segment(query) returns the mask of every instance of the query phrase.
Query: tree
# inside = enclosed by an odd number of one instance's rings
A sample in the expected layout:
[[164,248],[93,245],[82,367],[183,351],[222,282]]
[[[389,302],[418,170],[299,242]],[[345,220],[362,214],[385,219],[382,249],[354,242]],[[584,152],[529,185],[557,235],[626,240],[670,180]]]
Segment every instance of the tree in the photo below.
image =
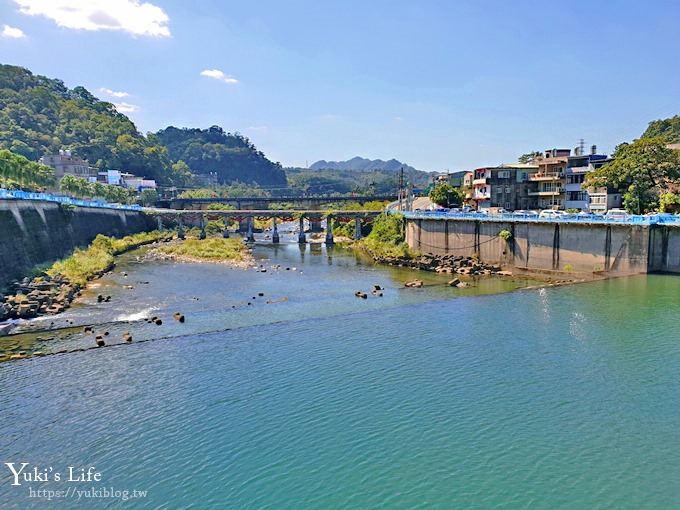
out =
[[153,205],[158,201],[159,197],[158,192],[154,189],[146,189],[141,192],[139,199],[140,203],[145,206],[149,206]]
[[638,139],[631,143],[624,143],[617,146],[613,155],[614,159],[588,175],[586,180],[585,187],[611,187],[621,190],[624,195],[624,206],[628,212],[640,214],[653,208],[658,202],[660,193],[676,188],[680,183],[680,151],[668,148],[664,139],[660,137]]
[[522,164],[525,164],[534,162],[538,157],[542,155],[541,152],[536,151],[532,151],[532,152],[525,153],[518,157],[518,162]]
[[438,205],[445,207],[455,204],[461,204],[464,199],[464,194],[461,190],[448,184],[442,183],[443,184],[438,184],[429,192],[429,197],[432,202]]
[[662,137],[667,143],[680,143],[680,116],[676,115],[671,118],[658,120],[649,123],[647,130],[643,133],[642,138]]
[[16,186],[32,190],[41,190],[54,184],[55,180],[54,170],[47,166],[29,160],[25,157],[5,149],[0,151],[0,183],[7,186],[16,187]]

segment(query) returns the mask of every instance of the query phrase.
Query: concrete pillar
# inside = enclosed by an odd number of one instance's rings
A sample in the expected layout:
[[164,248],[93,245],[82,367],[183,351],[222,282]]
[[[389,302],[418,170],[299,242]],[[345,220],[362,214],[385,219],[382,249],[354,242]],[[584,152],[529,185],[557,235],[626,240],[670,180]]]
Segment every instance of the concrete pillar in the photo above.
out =
[[206,239],[207,236],[205,228],[205,220],[203,216],[201,214],[200,219],[200,226],[201,230],[199,235],[199,239],[202,240]]
[[333,245],[334,243],[332,226],[333,222],[332,216],[328,215],[326,219],[326,231],[325,244],[328,245]]
[[272,243],[277,245],[280,241],[279,234],[277,228],[277,221],[276,217],[273,217],[273,224],[272,239]]
[[185,235],[182,218],[180,216],[178,219],[178,238],[183,240],[184,238],[185,240]]
[[230,236],[226,219],[225,217],[225,227],[223,231],[223,238],[229,238]]
[[310,231],[315,233],[323,231],[321,225],[321,219],[319,218],[311,218],[309,219],[310,227]]
[[163,229],[163,224],[161,216],[157,216],[157,229],[160,231],[164,230]]
[[306,238],[304,230],[304,218],[300,216],[299,223],[299,230],[298,243],[301,244],[305,244],[306,242]]
[[248,223],[247,242],[253,242],[255,241],[253,232],[254,218],[250,215],[247,219]]
[[362,238],[361,227],[361,218],[357,217],[355,219],[355,231],[354,240],[358,240]]

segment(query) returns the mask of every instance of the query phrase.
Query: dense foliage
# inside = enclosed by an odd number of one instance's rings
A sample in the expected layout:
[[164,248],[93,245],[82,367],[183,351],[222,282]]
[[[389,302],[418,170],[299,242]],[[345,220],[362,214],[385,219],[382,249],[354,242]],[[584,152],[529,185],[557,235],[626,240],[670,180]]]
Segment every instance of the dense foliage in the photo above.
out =
[[[640,214],[659,207],[660,196],[669,193],[676,194],[680,185],[680,151],[668,147],[663,137],[637,139],[631,143],[624,143],[617,146],[613,155],[614,159],[610,162],[588,175],[586,186],[604,187],[612,187],[623,191],[624,207],[631,213]],[[664,196],[664,208],[676,200],[672,197]]]
[[0,149],[8,149],[33,161],[48,153],[56,153],[61,149],[68,149],[100,169],[117,169],[154,180],[161,184],[183,187],[192,183],[192,172],[207,175],[214,171],[219,182],[230,183],[237,181],[266,185],[286,186],[285,173],[279,164],[272,163],[246,138],[237,134],[232,135],[215,126],[205,130],[169,128],[144,137],[127,116],[117,111],[114,104],[100,100],[83,87],[67,88],[62,81],[32,74],[28,69],[9,65],[0,65]]
[[92,183],[83,178],[70,175],[65,175],[59,182],[60,191],[66,194],[79,198],[93,198],[102,199],[108,202],[117,203],[132,203],[138,194],[133,190],[123,187],[104,184],[98,182]]
[[286,187],[286,175],[280,164],[271,162],[249,139],[237,133],[225,133],[220,126],[213,126],[207,129],[181,129],[171,126],[156,133],[155,138],[168,149],[169,156],[174,161],[183,161],[194,174],[214,175],[219,184],[228,184],[238,181],[272,187]]
[[359,246],[367,250],[374,258],[393,257],[411,257],[413,254],[405,242],[405,220],[403,214],[384,214],[375,218],[373,224],[370,234],[360,242]]
[[147,138],[140,134],[130,119],[118,112],[112,103],[99,100],[83,87],[67,88],[62,81],[34,75],[25,68],[0,64],[0,148],[9,149],[32,160],[36,160],[47,153],[55,153],[61,149],[68,148],[98,168],[119,169],[164,183],[181,185],[184,176],[175,176],[166,150],[152,137]]
[[429,197],[432,202],[438,205],[445,207],[462,204],[464,199],[464,195],[461,189],[457,188],[445,183],[436,185],[432,188],[429,194]]
[[8,150],[4,149],[0,151],[0,187],[11,188],[15,188],[20,187],[24,189],[35,190],[40,190],[54,184],[55,180],[54,170],[51,168],[33,161],[29,160],[23,156],[14,153]]
[[676,115],[671,118],[657,120],[650,123],[646,131],[643,133],[642,138],[648,138],[661,137],[665,143],[680,143],[680,115]]

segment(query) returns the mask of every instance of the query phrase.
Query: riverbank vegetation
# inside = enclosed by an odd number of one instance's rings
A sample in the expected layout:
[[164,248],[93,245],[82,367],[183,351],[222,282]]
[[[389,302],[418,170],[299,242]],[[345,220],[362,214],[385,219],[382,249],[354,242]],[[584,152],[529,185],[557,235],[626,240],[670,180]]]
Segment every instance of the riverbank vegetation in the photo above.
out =
[[162,241],[170,241],[175,233],[156,231],[135,234],[119,239],[99,234],[87,249],[76,249],[71,256],[55,263],[45,271],[51,278],[57,275],[65,276],[70,282],[83,286],[88,281],[113,267],[115,256],[144,245]]
[[216,237],[202,240],[196,239],[187,239],[180,243],[158,247],[154,252],[178,260],[187,261],[228,262],[238,265],[242,265],[250,261],[250,254],[246,246],[240,238],[224,238]]
[[19,188],[27,189],[33,191],[38,191],[53,185],[55,181],[55,174],[53,169],[45,165],[29,160],[23,156],[12,152],[3,148],[0,152],[0,187],[12,189]]
[[377,260],[396,257],[403,258],[412,258],[418,254],[410,249],[405,242],[405,220],[403,214],[383,214],[374,219],[371,231],[366,237],[354,243],[354,246],[368,252],[373,258]]

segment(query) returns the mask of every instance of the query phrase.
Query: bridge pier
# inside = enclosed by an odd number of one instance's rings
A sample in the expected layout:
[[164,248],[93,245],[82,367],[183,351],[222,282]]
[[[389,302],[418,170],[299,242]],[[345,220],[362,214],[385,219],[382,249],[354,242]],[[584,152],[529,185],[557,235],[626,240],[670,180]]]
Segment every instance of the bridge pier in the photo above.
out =
[[274,217],[272,218],[273,222],[272,241],[273,244],[278,244],[280,241],[279,235],[277,227],[277,219],[278,218]]
[[205,240],[207,236],[205,228],[205,220],[202,214],[199,218],[200,218],[200,228],[201,230],[199,236],[199,240]]
[[185,235],[183,223],[181,216],[178,219],[178,238],[182,240],[186,239],[185,238]]
[[316,233],[320,232],[324,231],[323,230],[321,226],[321,218],[311,218],[309,219],[310,227],[310,232]]
[[248,223],[247,240],[247,242],[255,242],[253,230],[254,218],[250,215],[247,219]]
[[326,219],[326,232],[325,243],[327,246],[332,245],[334,244],[333,231],[333,221],[332,216],[328,215]]
[[163,223],[162,218],[161,216],[157,216],[157,229],[160,231],[164,230],[163,229]]
[[225,238],[225,239],[230,237],[229,231],[226,222],[225,223],[225,227],[223,231],[223,238]]
[[304,244],[307,242],[304,230],[304,218],[301,216],[299,220],[299,228],[298,243],[300,244]]
[[354,240],[358,240],[362,238],[362,234],[361,227],[362,225],[361,218],[357,217],[355,219],[355,231]]

